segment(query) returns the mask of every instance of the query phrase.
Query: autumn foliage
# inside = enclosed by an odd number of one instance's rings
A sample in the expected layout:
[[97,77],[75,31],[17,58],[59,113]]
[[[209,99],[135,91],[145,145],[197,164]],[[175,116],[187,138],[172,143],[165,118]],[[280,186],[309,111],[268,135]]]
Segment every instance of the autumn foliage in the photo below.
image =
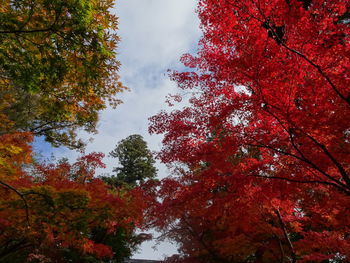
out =
[[145,190],[138,187],[113,187],[103,182],[96,174],[96,169],[104,168],[101,153],[84,154],[72,164],[65,159],[50,163],[40,162],[32,149],[33,139],[39,135],[54,146],[66,146],[70,148],[81,148],[85,145],[78,137],[78,131],[82,129],[90,133],[95,133],[99,112],[109,105],[114,107],[121,102],[115,95],[126,88],[119,82],[118,70],[119,62],[116,58],[116,46],[119,40],[115,32],[117,28],[117,17],[110,12],[114,1],[69,0],[65,1],[28,0],[20,1],[0,0],[0,262],[111,262],[120,262],[129,257],[133,251],[147,236],[137,235],[135,229],[143,224],[145,211],[148,205],[148,197]]
[[350,207],[350,165],[349,161],[350,85],[349,69],[350,50],[349,1],[251,0],[247,1],[225,0],[200,0],[198,8],[203,34],[197,55],[183,55],[182,62],[189,68],[184,72],[173,72],[171,76],[186,94],[190,93],[187,106],[181,109],[161,113],[151,118],[150,133],[164,134],[164,148],[158,155],[162,161],[173,166],[174,176],[163,181],[159,192],[162,202],[154,209],[155,226],[164,231],[166,236],[180,243],[180,254],[171,258],[168,262],[348,262],[350,257],[349,220],[347,215]]
[[77,137],[78,130],[82,129],[91,133],[96,132],[96,125],[98,118],[98,113],[108,105],[115,106],[121,102],[115,95],[125,89],[119,80],[118,74],[119,62],[116,58],[116,48],[119,38],[115,32],[117,28],[117,17],[110,12],[114,4],[112,0],[103,1],[77,0],[60,1],[30,0],[18,1],[0,0],[0,95],[2,99],[0,103],[0,116],[3,122],[0,126],[0,134],[18,130],[31,132],[37,136],[44,136],[46,140],[56,146],[63,145],[73,148],[78,148],[82,146],[82,142]]
[[[1,263],[11,259],[15,262],[32,261],[39,258],[59,262],[67,262],[72,258],[80,256],[81,260],[84,255],[90,255],[98,259],[109,258],[120,260],[128,256],[130,252],[120,244],[127,237],[126,242],[137,244],[136,235],[132,241],[134,228],[141,225],[146,204],[144,192],[136,188],[126,191],[122,189],[111,189],[101,180],[95,178],[95,169],[105,167],[101,160],[104,155],[95,153],[83,156],[73,164],[63,161],[56,164],[36,165],[20,169],[19,166],[28,163],[28,146],[21,147],[20,143],[25,140],[24,136],[20,139],[14,134],[12,140],[19,142],[5,151],[14,155],[12,159],[7,161],[0,169],[1,181],[0,195],[2,199],[0,213],[1,217],[0,257]],[[9,139],[1,137],[5,141]],[[123,233],[124,237],[119,235]]]
[[[118,158],[121,166],[115,169],[116,177],[98,179],[96,170],[104,167],[101,153],[84,154],[73,163],[63,160],[53,163],[41,163],[35,160],[31,147],[34,136],[42,136],[54,146],[64,145],[74,149],[83,146],[77,137],[78,129],[95,132],[99,113],[109,102],[113,107],[120,102],[113,96],[125,88],[118,80],[117,72],[119,64],[115,57],[117,18],[110,13],[112,0],[100,1],[16,1],[0,0],[0,262],[121,262],[144,237],[135,235],[135,229],[145,223],[163,232],[162,237],[179,243],[179,253],[167,259],[169,263],[308,262],[350,262],[350,126],[350,3],[345,0],[324,1],[318,0],[199,0],[197,9],[203,33],[196,55],[185,54],[181,60],[187,68],[183,71],[170,73],[183,94],[171,96],[170,106],[183,99],[186,106],[180,109],[161,112],[151,118],[150,133],[164,134],[163,148],[157,157],[172,168],[172,176],[159,182],[144,180],[154,178],[156,172],[151,154],[140,136],[134,135],[122,141],[110,155]],[[158,198],[154,198],[153,190],[157,190]]]

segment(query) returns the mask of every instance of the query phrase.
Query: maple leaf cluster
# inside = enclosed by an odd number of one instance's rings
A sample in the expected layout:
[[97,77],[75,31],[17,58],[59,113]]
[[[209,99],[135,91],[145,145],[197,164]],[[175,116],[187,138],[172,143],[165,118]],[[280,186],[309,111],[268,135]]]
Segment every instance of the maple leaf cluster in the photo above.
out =
[[315,0],[308,1],[294,0],[251,0],[247,1],[227,0],[199,0],[198,9],[203,34],[197,55],[185,54],[181,60],[188,69],[184,72],[172,72],[171,77],[186,94],[191,93],[186,107],[168,112],[164,111],[151,118],[150,133],[164,134],[163,148],[159,155],[160,160],[173,167],[174,176],[163,180],[159,192],[161,201],[154,209],[155,226],[165,232],[163,236],[179,242],[181,254],[171,257],[168,262],[346,262],[350,259],[350,233],[348,212],[350,208],[350,125],[350,51],[349,2],[344,0],[327,1]]

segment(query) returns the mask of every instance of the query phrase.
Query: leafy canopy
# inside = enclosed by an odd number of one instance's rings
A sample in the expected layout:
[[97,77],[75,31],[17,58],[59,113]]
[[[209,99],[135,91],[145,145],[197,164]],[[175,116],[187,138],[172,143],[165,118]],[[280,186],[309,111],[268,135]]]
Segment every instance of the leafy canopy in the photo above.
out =
[[107,105],[116,106],[120,101],[114,96],[125,88],[118,80],[117,72],[119,64],[115,56],[116,45],[119,40],[115,32],[117,28],[117,18],[109,12],[113,6],[113,1],[88,0],[26,0],[20,1],[0,0],[0,187],[0,262],[111,262],[123,262],[147,236],[135,234],[135,229],[143,224],[145,210],[148,205],[145,190],[135,187],[112,189],[101,180],[95,177],[95,169],[105,167],[102,162],[103,154],[95,153],[82,156],[73,165],[65,160],[50,164],[46,164],[34,161],[31,146],[34,136],[43,136],[54,146],[64,145],[74,149],[84,145],[76,137],[79,128],[89,132],[95,132],[98,115]]
[[116,45],[119,39],[115,32],[117,25],[117,18],[109,12],[113,5],[113,1],[68,0],[64,1],[56,0],[52,1],[42,0],[37,1],[29,0],[18,1],[0,0],[0,95],[4,100],[0,103],[1,117],[12,125],[0,128],[1,134],[14,130],[31,131],[36,135],[43,136],[54,145],[63,144],[74,148],[81,146],[81,142],[75,140],[77,128],[82,128],[89,132],[95,132],[95,128],[98,117],[98,112],[106,107],[107,101],[114,106],[120,102],[113,95],[125,89],[118,79],[117,71],[120,63],[115,59]]
[[164,235],[179,242],[181,253],[170,262],[346,262],[350,259],[349,219],[345,217],[350,206],[350,165],[349,160],[350,146],[349,133],[350,113],[350,52],[349,1],[341,0],[330,1],[316,0],[307,1],[295,0],[251,0],[247,1],[229,0],[200,0],[198,10],[203,34],[197,55],[183,55],[182,62],[189,68],[183,72],[174,72],[171,76],[186,94],[190,94],[187,107],[169,112],[164,111],[151,118],[150,133],[164,134],[163,149],[158,155],[164,163],[173,165],[176,177],[164,180],[158,196],[162,202],[154,209],[155,225],[164,231]]
[[[112,259],[116,262],[123,262],[124,258],[129,257],[136,247],[142,240],[134,232],[136,227],[142,224],[144,211],[147,199],[142,190],[136,188],[126,191],[121,189],[112,192],[102,180],[94,178],[95,169],[105,167],[101,160],[103,154],[94,153],[80,157],[73,165],[63,160],[55,164],[38,164],[29,169],[18,169],[8,176],[8,167],[0,166],[1,185],[0,190],[0,219],[0,262],[35,262],[40,259],[46,262],[69,262],[73,260],[81,262],[108,262]],[[23,141],[13,136],[13,140],[17,140],[18,151],[10,150],[15,158],[7,162],[13,165],[24,164],[28,162],[27,157],[28,151],[24,148],[29,139],[23,136]]]

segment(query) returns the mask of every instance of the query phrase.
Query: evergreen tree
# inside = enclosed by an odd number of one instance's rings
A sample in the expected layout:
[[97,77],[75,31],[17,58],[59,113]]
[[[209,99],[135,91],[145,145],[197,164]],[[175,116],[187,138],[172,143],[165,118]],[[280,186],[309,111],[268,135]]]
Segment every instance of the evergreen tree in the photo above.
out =
[[138,185],[148,179],[152,179],[156,177],[157,170],[154,166],[155,162],[151,152],[148,148],[146,143],[141,135],[134,134],[129,136],[118,143],[113,151],[110,152],[110,156],[117,158],[119,162],[119,166],[114,168],[115,175],[108,177],[103,177],[104,181],[111,185],[118,186],[125,184],[132,186]]

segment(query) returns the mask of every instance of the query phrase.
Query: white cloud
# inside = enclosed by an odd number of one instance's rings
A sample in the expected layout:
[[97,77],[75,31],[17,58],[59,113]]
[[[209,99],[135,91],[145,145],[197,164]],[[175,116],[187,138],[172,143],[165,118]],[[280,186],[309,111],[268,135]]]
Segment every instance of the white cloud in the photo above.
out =
[[199,35],[198,26],[198,20],[194,12],[197,2],[197,0],[121,0],[116,3],[116,13],[120,17],[119,24],[119,30],[122,40],[120,54],[124,57],[124,52],[127,52],[127,60],[136,66],[142,66],[146,64],[158,67],[165,67],[177,60],[182,53],[187,52],[193,43],[193,39],[197,39]]

